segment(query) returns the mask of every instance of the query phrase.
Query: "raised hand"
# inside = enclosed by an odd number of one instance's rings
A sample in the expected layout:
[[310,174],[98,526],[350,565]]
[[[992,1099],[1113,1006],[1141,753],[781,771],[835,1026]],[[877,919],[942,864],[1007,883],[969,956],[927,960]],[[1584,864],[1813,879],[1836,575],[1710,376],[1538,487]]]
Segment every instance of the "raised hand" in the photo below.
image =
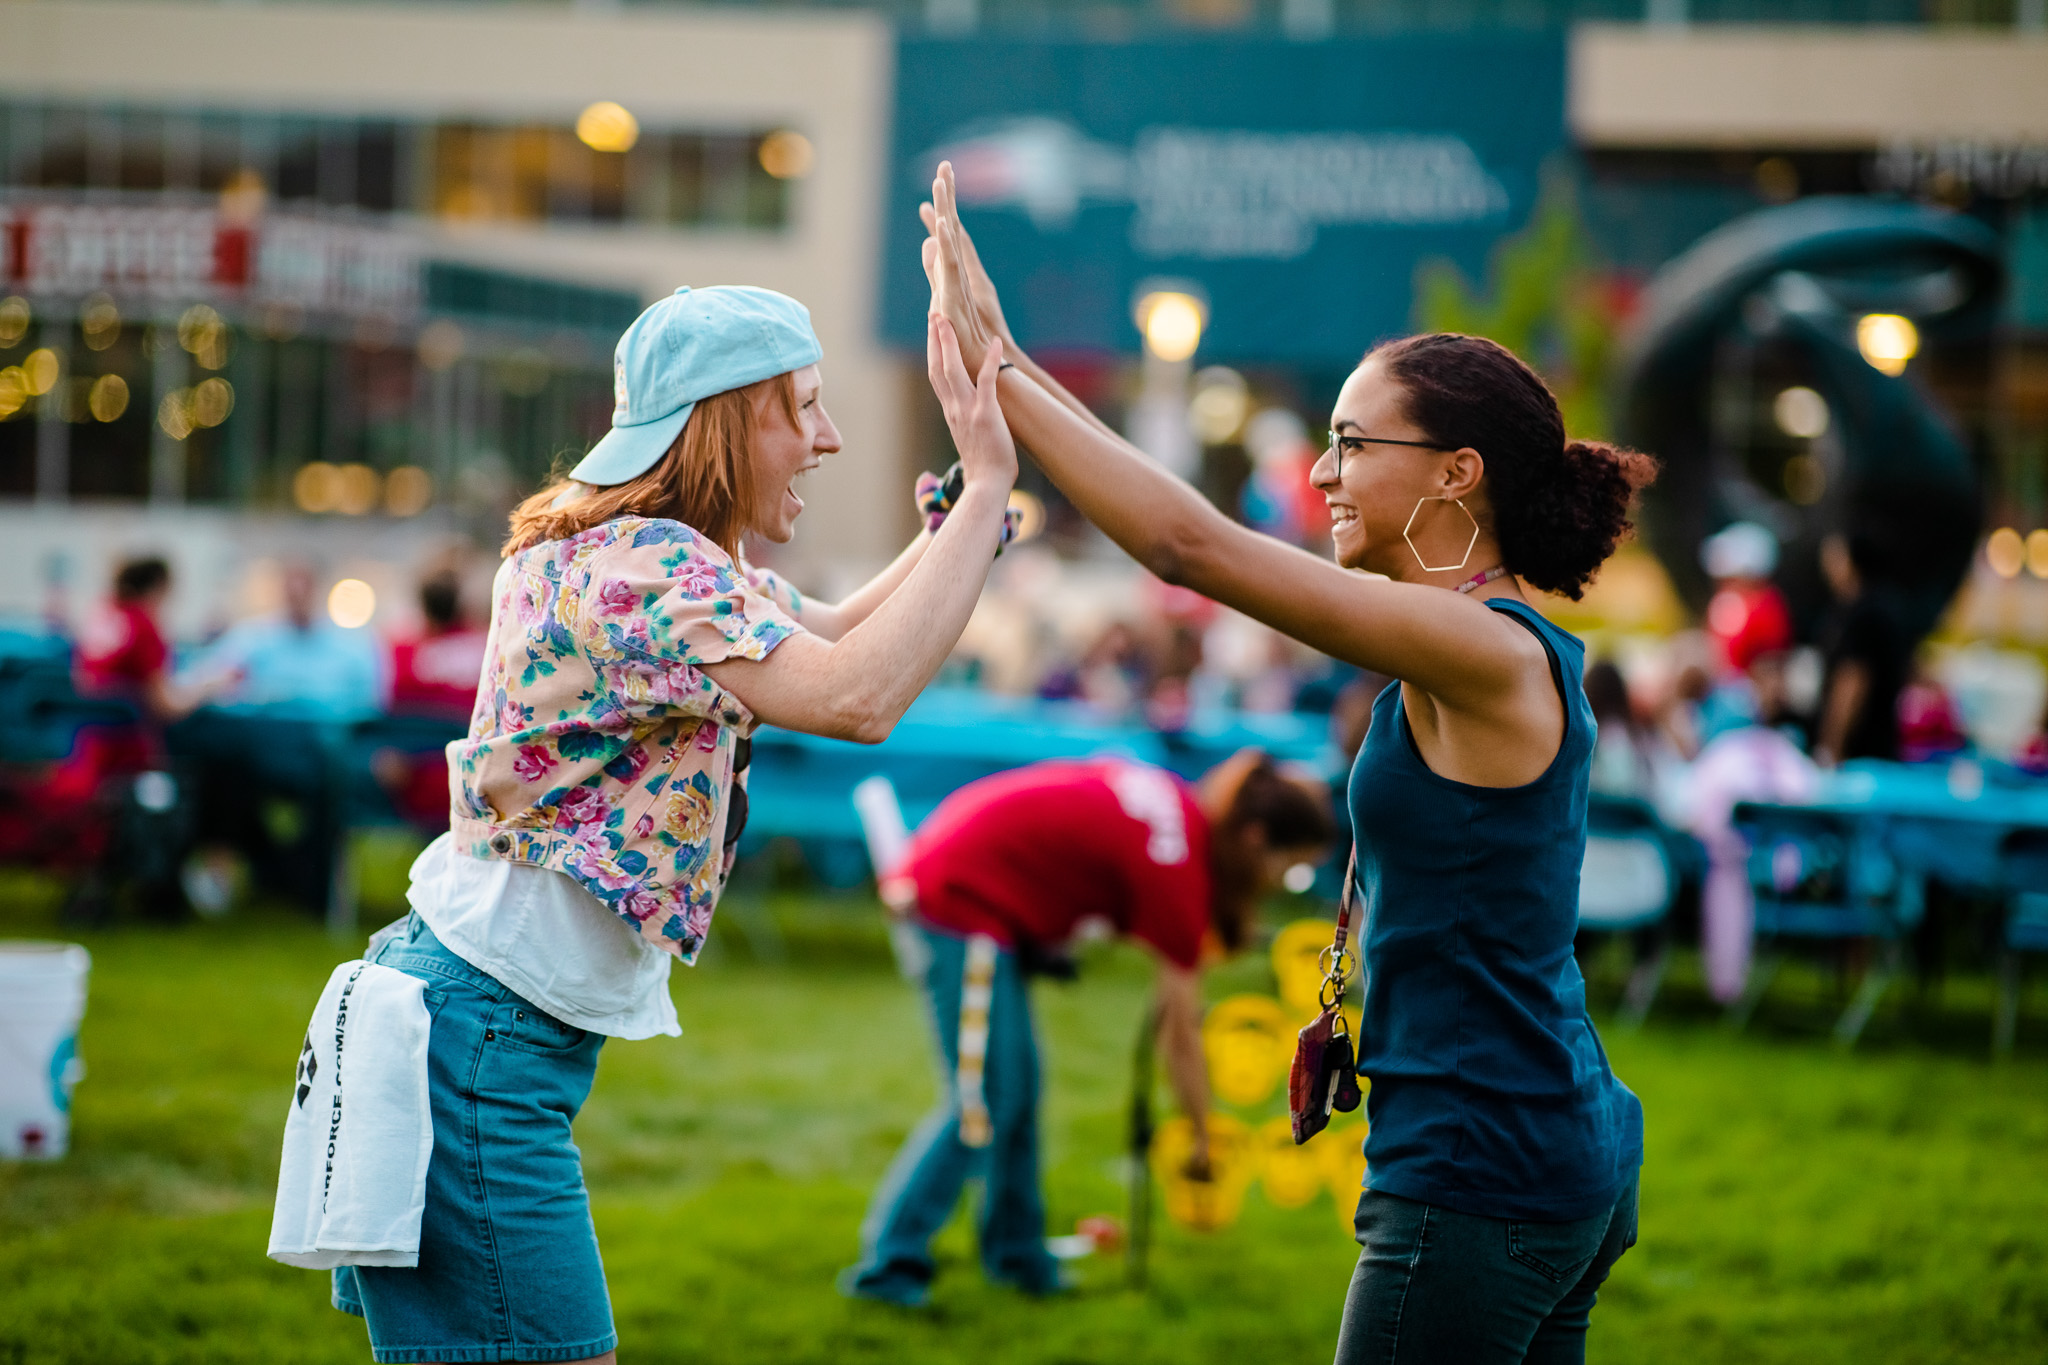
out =
[[964,485],[969,489],[985,484],[998,489],[1005,499],[1017,476],[1016,450],[997,395],[997,374],[1003,358],[999,347],[989,344],[984,333],[977,375],[970,378],[954,324],[939,308],[937,293],[928,320],[928,375],[960,457]]
[[[1003,342],[1007,353],[1015,360],[1015,341],[1002,310],[996,290],[972,240],[955,212],[953,216],[954,242],[958,250],[960,263],[965,267],[966,293],[981,321],[991,334]],[[919,216],[935,241],[939,230],[937,211],[930,202],[919,205]],[[941,174],[946,177],[949,187],[953,186],[950,163],[942,163]]]
[[[1000,311],[994,310],[998,326],[990,326],[975,296],[974,277],[977,272],[986,280],[958,219],[951,163],[942,161],[933,184],[933,196],[926,221],[930,234],[923,248],[923,263],[932,288],[932,311],[950,320],[964,364],[978,370],[989,349],[1001,350]],[[993,302],[992,286],[981,291]]]

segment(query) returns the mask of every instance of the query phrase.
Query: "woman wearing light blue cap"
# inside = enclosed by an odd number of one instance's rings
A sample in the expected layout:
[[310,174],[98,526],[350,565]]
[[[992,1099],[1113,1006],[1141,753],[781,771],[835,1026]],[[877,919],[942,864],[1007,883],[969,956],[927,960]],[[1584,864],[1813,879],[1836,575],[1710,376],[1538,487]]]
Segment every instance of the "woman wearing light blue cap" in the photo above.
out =
[[588,1093],[602,1039],[680,1033],[667,987],[671,965],[699,954],[744,821],[748,737],[759,722],[866,743],[882,740],[949,655],[971,612],[1001,538],[1017,458],[994,399],[995,355],[970,378],[948,323],[933,320],[927,366],[960,454],[964,483],[950,513],[861,591],[836,606],[810,601],[740,558],[742,535],[786,542],[803,507],[791,483],[841,446],[820,398],[820,348],[803,306],[767,289],[723,287],[681,291],[646,310],[617,345],[614,427],[568,475],[517,508],[495,590],[490,643],[467,739],[450,746],[452,826],[413,866],[410,916],[373,942],[372,960],[427,980],[432,1020],[427,1063],[433,1130],[416,1267],[346,1265],[335,1271],[335,1306],[366,1317],[376,1361],[611,1361],[616,1338],[570,1122]]

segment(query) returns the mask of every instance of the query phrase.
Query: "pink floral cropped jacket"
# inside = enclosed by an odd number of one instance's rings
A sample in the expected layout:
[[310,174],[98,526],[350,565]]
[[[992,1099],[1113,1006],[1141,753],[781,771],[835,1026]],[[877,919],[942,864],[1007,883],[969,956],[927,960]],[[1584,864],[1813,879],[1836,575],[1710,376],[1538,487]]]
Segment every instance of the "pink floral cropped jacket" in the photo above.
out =
[[730,659],[761,659],[800,627],[801,600],[771,575],[738,563],[682,522],[624,517],[562,540],[538,543],[509,557],[497,576],[485,668],[467,738],[450,746],[451,826],[456,845],[472,855],[546,866],[573,877],[649,942],[692,963],[702,946],[731,861],[723,838],[735,774],[735,747],[757,724],[745,705],[702,672],[702,666]]

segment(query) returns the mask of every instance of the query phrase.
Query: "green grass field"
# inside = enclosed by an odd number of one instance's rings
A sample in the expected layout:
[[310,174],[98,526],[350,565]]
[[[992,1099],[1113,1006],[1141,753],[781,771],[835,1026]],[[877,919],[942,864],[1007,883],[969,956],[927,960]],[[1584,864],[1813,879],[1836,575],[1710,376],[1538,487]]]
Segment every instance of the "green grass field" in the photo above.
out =
[[[704,964],[675,978],[685,1037],[609,1046],[578,1129],[627,1362],[1325,1362],[1354,1255],[1329,1200],[1283,1211],[1254,1191],[1237,1226],[1209,1235],[1162,1229],[1147,1294],[1124,1290],[1116,1260],[1088,1263],[1071,1299],[1036,1303],[982,1284],[963,1224],[949,1228],[934,1308],[915,1315],[839,1299],[831,1277],[852,1258],[867,1192],[934,1090],[917,1002],[893,973],[871,902],[786,897],[724,921]],[[1724,1035],[1682,967],[1647,1030],[1607,1039],[1618,1071],[1642,1095],[1649,1118],[1641,1245],[1622,1261],[1594,1317],[1592,1360],[1713,1362],[2041,1361],[2048,1345],[2048,999],[2030,998],[2018,1060],[1995,1068],[1985,1059],[1986,989],[1970,979],[1882,1013],[1859,1053],[1844,1057],[1825,1042],[1833,982],[1791,975],[1748,1036]],[[98,934],[72,1155],[58,1164],[0,1167],[0,1365],[367,1361],[362,1325],[327,1308],[325,1279],[264,1258],[277,1143],[301,1032],[330,965],[351,953],[295,917],[246,911],[219,924]],[[1135,952],[1098,950],[1078,986],[1038,988],[1039,1023],[1049,1054],[1046,1148],[1053,1231],[1123,1203],[1119,1165],[1129,1048],[1148,978]],[[47,891],[0,884],[0,935],[51,934]],[[1249,958],[1218,975],[1213,994],[1270,986],[1263,962]]]

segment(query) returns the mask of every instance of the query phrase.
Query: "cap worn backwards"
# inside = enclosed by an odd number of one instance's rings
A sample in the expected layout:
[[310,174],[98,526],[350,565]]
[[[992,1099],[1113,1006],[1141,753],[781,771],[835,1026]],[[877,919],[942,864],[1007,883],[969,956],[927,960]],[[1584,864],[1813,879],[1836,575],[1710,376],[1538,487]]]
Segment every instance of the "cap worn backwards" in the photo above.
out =
[[611,485],[627,482],[651,469],[673,445],[699,400],[817,363],[823,354],[805,306],[775,291],[749,286],[719,286],[693,290],[687,286],[647,308],[628,328],[616,346],[614,365],[615,409],[610,430],[570,472],[569,478],[586,484]]

